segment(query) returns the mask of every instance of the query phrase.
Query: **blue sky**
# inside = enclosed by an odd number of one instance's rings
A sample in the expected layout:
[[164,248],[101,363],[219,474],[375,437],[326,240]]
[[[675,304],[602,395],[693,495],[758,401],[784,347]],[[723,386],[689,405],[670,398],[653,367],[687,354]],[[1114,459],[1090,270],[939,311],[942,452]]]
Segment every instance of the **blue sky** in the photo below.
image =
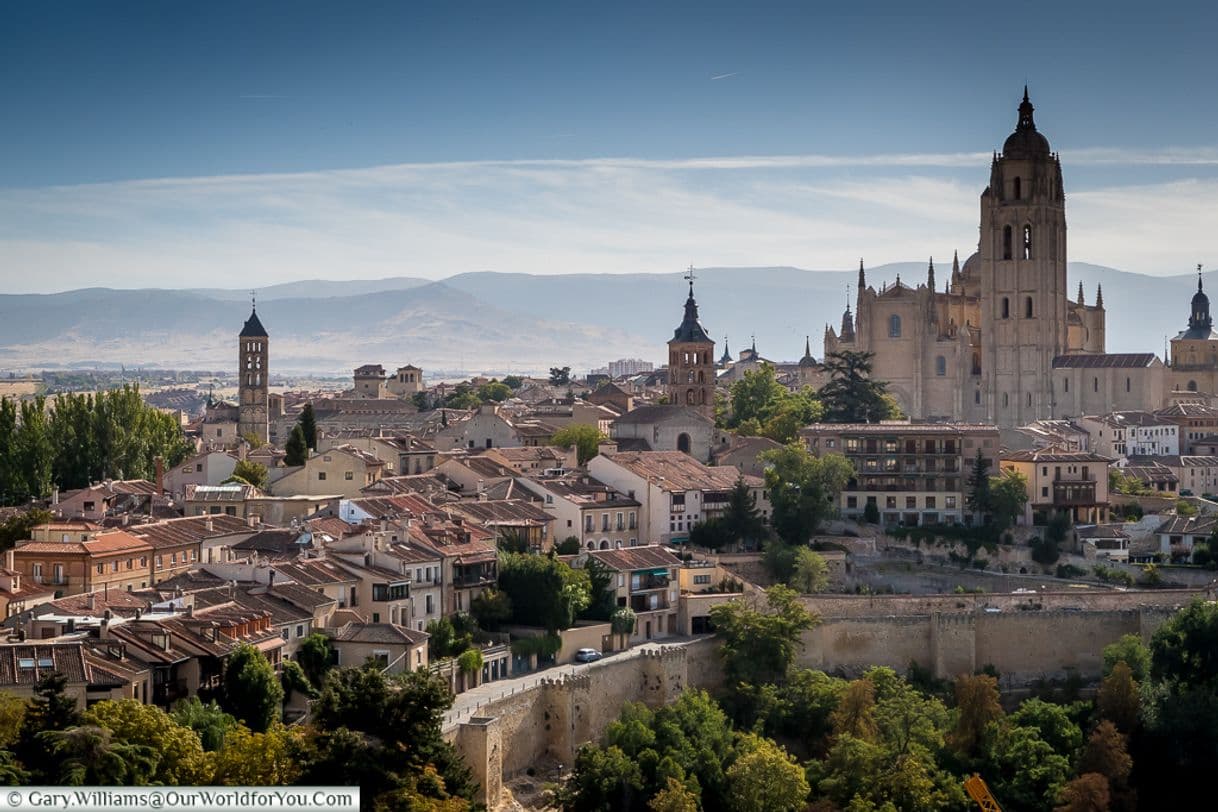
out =
[[1029,83],[1040,126],[1063,156],[1070,202],[1071,258],[1154,274],[1183,273],[1197,261],[1218,264],[1212,233],[1218,199],[1218,64],[1212,57],[1218,10],[1213,4],[1055,3],[853,3],[842,9],[819,3],[364,2],[12,2],[0,4],[0,271],[9,290],[55,290],[94,284],[127,287],[247,286],[303,278],[441,277],[473,269],[543,273],[670,271],[686,266],[788,264],[817,269],[850,267],[862,254],[875,263],[970,251],[976,240],[977,198],[988,176],[988,156],[1012,129],[1022,84]]

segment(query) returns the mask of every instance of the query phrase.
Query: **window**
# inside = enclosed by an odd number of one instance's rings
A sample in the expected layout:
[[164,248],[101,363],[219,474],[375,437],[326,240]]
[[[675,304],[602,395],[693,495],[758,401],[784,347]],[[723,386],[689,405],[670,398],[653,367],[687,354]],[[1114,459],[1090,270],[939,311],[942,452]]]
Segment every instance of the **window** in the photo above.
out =
[[296,627],[296,637],[301,639],[304,635],[305,626],[299,623]]
[[1022,187],[1021,178],[1017,176],[1014,178],[1013,189],[1013,195],[1015,200],[1020,200],[1021,198]]
[[1128,376],[1125,383],[1126,385],[1126,391],[1127,393],[1131,391],[1131,380]]
[[1063,378],[1063,384],[1064,392],[1069,393],[1069,378]]
[[1098,377],[1094,377],[1093,380],[1093,390],[1094,392],[1098,392]]
[[318,480],[321,481],[325,481],[327,477],[326,476],[326,472],[322,471],[318,471]]
[[1009,397],[1007,393],[1003,393],[1002,400],[1002,404],[1004,408],[1009,407]]
[[847,508],[857,508],[857,496],[848,496],[846,500],[846,504]]
[[957,506],[957,498],[954,496],[945,496],[945,508],[950,509],[955,509]]
[[1022,253],[1023,259],[1028,260],[1033,259],[1032,240],[1032,229],[1031,225],[1025,225],[1023,229],[1023,240]]
[[1003,259],[1008,260],[1012,259],[1012,229],[1010,225],[1006,225],[1003,230]]
[[900,316],[896,314],[892,314],[889,319],[889,338],[901,338],[901,320]]
[[[65,583],[64,572],[64,564],[53,564],[53,583],[57,584],[61,584]],[[36,577],[41,577],[41,564],[37,564],[35,573]]]
[[1003,297],[1001,301],[1001,319],[1008,319],[1010,315],[1009,299],[1007,297]]
[[1024,317],[1029,319],[1033,318],[1033,299],[1029,296],[1025,298],[1025,312]]
[[916,497],[912,496],[907,496],[905,501],[907,509],[916,509]]
[[1032,395],[1030,392],[1026,394],[1026,406],[1031,407],[1032,405]]
[[431,595],[427,595],[425,598],[426,614],[432,614],[434,611],[434,597]]
[[286,641],[290,639],[290,628],[285,627],[281,632],[282,639]]
[[979,406],[981,402],[981,394],[979,389],[974,391],[974,403]]
[[946,375],[946,360],[945,356],[940,355],[936,357],[936,375],[941,377]]
[[926,508],[929,509],[936,509],[936,497],[932,496],[928,496],[925,498]]
[[195,467],[195,471],[198,472],[202,472],[203,468],[203,467],[202,463],[197,463]]

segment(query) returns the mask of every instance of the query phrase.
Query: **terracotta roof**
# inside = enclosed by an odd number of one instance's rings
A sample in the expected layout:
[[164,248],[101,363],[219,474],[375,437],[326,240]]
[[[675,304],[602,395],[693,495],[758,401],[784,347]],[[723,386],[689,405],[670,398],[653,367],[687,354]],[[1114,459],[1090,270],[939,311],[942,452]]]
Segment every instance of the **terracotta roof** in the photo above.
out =
[[1218,517],[1206,516],[1197,516],[1187,517],[1175,516],[1162,524],[1155,530],[1156,534],[1185,535],[1210,535],[1218,524]]
[[99,591],[89,594],[82,593],[59,598],[34,609],[34,615],[51,614],[74,615],[96,617],[103,615],[106,610],[110,610],[113,615],[132,618],[137,610],[143,611],[147,609],[150,603],[148,596],[135,594],[117,589]]
[[114,530],[101,533],[86,541],[60,542],[49,542],[33,541],[18,545],[15,549],[17,553],[70,554],[107,555],[125,552],[151,552],[153,548],[148,542],[141,538],[123,530]]
[[1114,353],[1116,354],[1064,355],[1054,357],[1052,365],[1054,369],[1081,368],[1144,368],[1152,365],[1157,359],[1153,353]]
[[1218,418],[1218,409],[1199,403],[1190,403],[1178,402],[1156,411],[1155,414],[1162,417],[1199,417]]
[[504,500],[466,501],[450,504],[447,509],[452,513],[457,513],[481,524],[489,526],[501,525],[516,526],[525,525],[542,526],[550,523],[554,518],[537,504],[523,500],[510,499]]
[[251,534],[255,532],[243,519],[223,514],[206,515],[168,520],[139,526],[131,529],[132,533],[148,541],[153,547],[161,548],[199,543],[205,539],[247,532]]
[[429,637],[428,633],[413,630],[396,624],[349,622],[334,632],[334,639],[339,642],[347,642],[381,644],[418,645],[426,642]]
[[1112,459],[1091,452],[1075,451],[1066,451],[1050,448],[1046,449],[1023,450],[1004,453],[1000,456],[1001,461],[1022,462],[1075,463],[1084,462],[1111,463]]
[[19,643],[11,645],[0,645],[0,686],[33,685],[45,677],[55,673],[63,674],[70,683],[87,682],[89,676],[83,653],[83,646],[79,643],[53,643],[47,644]]
[[589,551],[588,556],[594,558],[614,571],[623,572],[651,569],[679,567],[682,563],[681,559],[664,547],[656,545],[600,551]]
[[607,457],[609,461],[629,470],[665,491],[722,490],[732,490],[740,476],[738,469],[728,466],[706,466],[683,452],[675,451],[653,451],[649,452],[620,452]]
[[341,567],[332,560],[311,558],[285,562],[274,563],[272,569],[300,584],[307,586],[319,586],[333,584],[346,584],[358,581],[349,571]]
[[311,534],[303,530],[281,529],[263,529],[230,547],[234,550],[253,551],[281,555],[296,555],[301,551],[311,547]]

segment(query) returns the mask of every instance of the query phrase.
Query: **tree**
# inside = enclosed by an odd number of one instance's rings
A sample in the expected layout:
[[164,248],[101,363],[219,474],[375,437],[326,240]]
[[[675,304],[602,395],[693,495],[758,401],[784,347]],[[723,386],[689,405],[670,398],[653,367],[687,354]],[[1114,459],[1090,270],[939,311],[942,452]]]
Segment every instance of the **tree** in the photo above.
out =
[[792,443],[782,448],[763,452],[759,458],[767,464],[766,479],[772,506],[772,525],[780,537],[788,544],[802,545],[807,543],[822,521],[835,513],[838,494],[855,472],[852,465],[843,455],[830,454],[815,458],[802,445]]
[[1148,678],[1151,668],[1151,652],[1138,634],[1125,634],[1116,641],[1104,647],[1103,652],[1103,672],[1105,676],[1113,672],[1118,663],[1124,662],[1130,670],[1131,678],[1139,682],[1143,682]]
[[1156,682],[1161,683],[1171,691],[1200,690],[1210,694],[1218,694],[1218,604],[1194,600],[1157,629],[1151,639],[1151,674]]
[[572,774],[565,786],[556,793],[561,809],[576,812],[599,810],[631,809],[636,797],[640,797],[644,788],[642,772],[638,763],[626,755],[619,747],[613,746],[604,749],[590,745],[583,745],[577,753]]
[[243,726],[239,725],[225,737],[223,746],[213,754],[213,773],[210,783],[221,786],[272,786],[293,784],[301,774],[300,766],[294,757],[296,735],[279,724],[275,724],[264,732],[254,732]]
[[500,527],[497,538],[497,548],[505,552],[516,553],[529,553],[530,545],[528,535],[524,530],[516,528]]
[[557,544],[554,549],[557,555],[566,556],[577,555],[581,553],[582,549],[580,541],[577,536],[569,536]]
[[334,651],[328,636],[314,631],[299,644],[296,655],[296,660],[304,671],[307,678],[314,687],[320,689],[324,681],[326,673],[333,667],[335,658]]
[[966,497],[966,503],[968,510],[976,517],[981,518],[991,511],[990,482],[990,477],[988,473],[988,461],[982,456],[980,448],[978,449],[972,465],[972,470],[968,482],[968,491]]
[[577,463],[581,467],[597,455],[600,443],[606,439],[603,433],[595,426],[588,424],[572,423],[556,432],[551,439],[551,445],[566,449],[575,448],[577,453]]
[[481,672],[484,661],[483,656],[480,650],[476,648],[470,648],[461,654],[457,659],[458,668],[463,675],[476,677]]
[[148,746],[115,742],[111,731],[95,725],[80,725],[61,730],[47,731],[46,736],[54,761],[58,766],[58,783],[70,786],[100,785],[107,786],[137,786],[147,784],[152,778],[156,756]]
[[956,723],[948,739],[952,748],[962,755],[971,756],[979,747],[988,726],[1002,719],[1003,713],[996,679],[989,674],[962,675],[957,678],[954,685],[956,708]]
[[273,667],[264,655],[251,645],[243,643],[233,649],[226,660],[220,698],[220,705],[256,733],[265,732],[280,715],[284,693]]
[[1061,805],[1055,807],[1055,812],[1108,812],[1110,800],[1109,782],[1105,777],[1096,773],[1084,773],[1064,786],[1060,794]]
[[206,784],[210,778],[210,771],[200,738],[194,730],[179,724],[168,714],[159,708],[131,699],[101,701],[83,713],[83,723],[109,730],[118,742],[145,747],[151,757],[151,780],[159,784],[174,786]]
[[244,482],[261,490],[266,488],[269,478],[269,473],[266,467],[260,463],[247,460],[239,460],[235,465],[232,476],[224,482],[237,481]]
[[512,618],[512,606],[510,597],[503,591],[494,588],[490,588],[483,591],[470,602],[470,611],[480,627],[488,631],[495,632]]
[[482,385],[478,388],[477,393],[478,398],[483,402],[501,402],[513,396],[513,390],[505,383],[493,380],[490,382]]
[[307,449],[316,450],[318,447],[318,431],[314,409],[311,402],[307,402],[303,407],[298,419],[298,423],[303,433],[305,444]]
[[308,445],[302,428],[298,422],[292,429],[286,444],[284,462],[285,466],[303,466],[308,458]]
[[1131,667],[1123,660],[1116,663],[1102,681],[1096,697],[1096,710],[1102,718],[1109,720],[1123,733],[1132,732],[1137,726],[1140,715],[1140,699],[1138,683],[1133,679]]
[[719,519],[724,529],[733,541],[751,542],[763,538],[766,532],[765,524],[760,512],[756,506],[756,499],[751,489],[742,477],[738,477],[729,496],[728,506]]
[[635,632],[637,617],[633,609],[627,606],[622,606],[614,610],[610,618],[610,622],[611,630],[613,634],[624,639]]
[[76,701],[64,693],[68,678],[62,673],[56,672],[41,678],[34,688],[35,697],[28,703],[15,752],[22,764],[33,773],[34,777],[47,783],[52,783],[58,777],[50,770],[56,761],[45,735],[53,731],[61,731],[79,724]]
[[989,499],[991,511],[996,525],[999,529],[1005,529],[1011,526],[1017,518],[1023,516],[1028,499],[1027,488],[1027,477],[1017,471],[1006,471],[1000,476],[990,478],[990,494]]
[[1041,740],[1048,744],[1054,752],[1072,762],[1083,742],[1083,732],[1062,705],[1047,702],[1038,698],[1029,698],[1009,717],[1011,724],[1035,730]]
[[514,391],[520,389],[524,382],[524,378],[516,375],[509,375],[504,377],[502,382],[512,390]]
[[849,736],[862,741],[874,741],[878,736],[878,729],[875,719],[875,685],[866,678],[851,681],[842,695],[840,702],[829,718],[829,723],[835,736]]
[[1012,725],[1001,729],[991,728],[979,770],[986,778],[997,798],[1001,798],[1004,808],[1021,809],[1046,808],[1054,802],[1070,774],[1070,760],[1053,749],[1034,728]]
[[500,553],[499,588],[509,597],[513,611],[512,620],[519,625],[540,626],[553,633],[570,627],[579,613],[590,605],[591,599],[589,574],[582,570],[575,570],[555,557],[525,554]]
[[878,524],[880,521],[880,512],[876,502],[868,500],[864,507],[863,518],[866,523],[873,524]]
[[446,658],[455,657],[473,645],[472,634],[467,630],[458,630],[453,618],[443,616],[435,620],[428,622],[426,629],[429,636],[429,660],[435,662]]
[[802,809],[810,791],[804,772],[796,760],[771,740],[749,734],[742,736],[738,746],[739,755],[727,771],[728,795],[732,808],[741,812],[780,812]]
[[554,386],[560,386],[569,385],[570,381],[570,373],[571,369],[568,365],[563,367],[551,367],[549,373],[549,383]]
[[700,520],[692,526],[689,531],[688,542],[691,546],[717,551],[729,546],[737,541],[721,517]]
[[731,415],[728,426],[735,427],[746,421],[754,420],[759,424],[763,424],[776,414],[789,392],[777,379],[774,366],[762,363],[758,368],[745,371],[743,377],[732,384],[730,388],[730,397]]
[[28,701],[5,691],[0,691],[0,750],[9,750],[19,738],[28,706]]
[[824,407],[824,421],[834,423],[871,423],[897,417],[900,413],[891,399],[886,397],[887,385],[871,378],[874,353],[847,351],[827,354],[824,365],[831,378],[819,391],[818,396]]
[[796,590],[804,594],[811,594],[823,591],[828,585],[827,565],[821,556],[807,547],[800,547],[795,551],[793,572],[791,577],[790,584]]
[[1126,737],[1120,733],[1112,722],[1103,719],[1093,730],[1079,759],[1078,769],[1080,773],[1097,773],[1105,776],[1113,788],[1124,787],[1131,772],[1133,764],[1132,759],[1127,751]]
[[674,777],[668,777],[666,785],[648,802],[648,812],[699,812],[698,799],[685,784]]
[[177,703],[170,715],[177,724],[192,730],[197,734],[204,750],[210,752],[217,750],[221,747],[227,734],[239,725],[235,718],[221,709],[214,701],[204,704],[196,697],[190,697]]
[[798,648],[802,646],[802,633],[816,625],[818,619],[799,602],[797,592],[778,584],[766,590],[766,604],[763,610],[738,599],[713,607],[709,613],[717,634],[724,642],[721,651],[729,684],[775,682],[786,674]]

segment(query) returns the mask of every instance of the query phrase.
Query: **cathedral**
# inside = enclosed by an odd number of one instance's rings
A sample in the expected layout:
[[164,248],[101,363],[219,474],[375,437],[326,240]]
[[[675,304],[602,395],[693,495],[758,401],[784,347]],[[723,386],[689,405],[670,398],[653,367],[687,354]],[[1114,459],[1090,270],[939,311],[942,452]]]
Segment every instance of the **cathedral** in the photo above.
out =
[[1060,159],[1034,122],[1034,108],[1025,89],[1015,129],[992,159],[989,184],[980,196],[980,237],[977,249],[961,266],[957,256],[938,280],[932,258],[924,281],[869,284],[861,260],[854,312],[848,302],[839,331],[827,326],[824,341],[825,354],[848,350],[874,353],[873,376],[886,382],[904,411],[914,418],[992,423],[1009,429],[1037,420],[1124,409],[1155,409],[1163,404],[1167,380],[1163,362],[1152,353],[1105,354],[1105,313],[1101,288],[1089,304],[1081,284],[1074,299],[1068,290],[1065,196]]

